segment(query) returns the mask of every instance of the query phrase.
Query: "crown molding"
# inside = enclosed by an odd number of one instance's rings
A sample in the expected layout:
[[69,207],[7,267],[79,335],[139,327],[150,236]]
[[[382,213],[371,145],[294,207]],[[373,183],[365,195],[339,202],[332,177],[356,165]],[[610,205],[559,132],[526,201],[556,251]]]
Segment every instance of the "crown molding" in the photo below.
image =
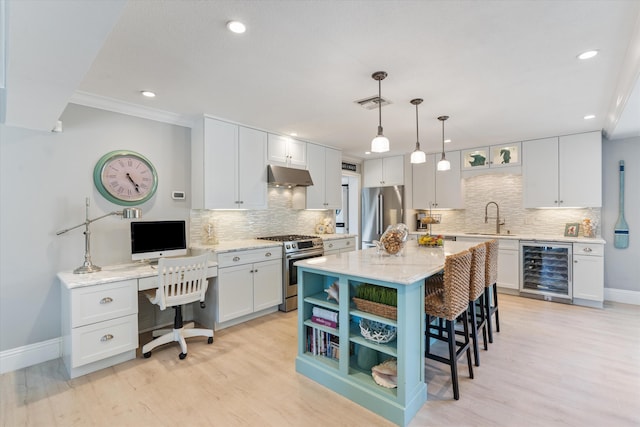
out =
[[190,117],[174,113],[142,106],[114,99],[80,91],[76,91],[72,96],[69,103],[91,107],[123,114],[170,124],[191,128],[193,127],[194,120]]

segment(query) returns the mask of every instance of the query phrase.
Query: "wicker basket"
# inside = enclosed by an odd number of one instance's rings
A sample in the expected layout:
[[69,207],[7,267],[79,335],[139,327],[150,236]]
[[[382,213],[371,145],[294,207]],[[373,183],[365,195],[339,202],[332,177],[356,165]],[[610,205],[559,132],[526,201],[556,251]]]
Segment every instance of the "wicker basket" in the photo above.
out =
[[378,303],[371,301],[358,298],[354,297],[353,300],[357,308],[362,311],[373,314],[390,319],[397,320],[397,307],[387,305]]

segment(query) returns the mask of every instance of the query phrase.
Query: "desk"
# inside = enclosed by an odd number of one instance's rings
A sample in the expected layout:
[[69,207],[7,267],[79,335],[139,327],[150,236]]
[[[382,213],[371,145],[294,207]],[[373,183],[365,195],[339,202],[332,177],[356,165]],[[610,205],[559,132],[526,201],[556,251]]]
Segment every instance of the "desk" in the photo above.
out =
[[[135,358],[138,345],[138,291],[157,288],[157,269],[145,263],[132,263],[104,267],[100,272],[85,274],[74,274],[70,271],[57,273],[62,286],[61,299],[61,312],[63,347],[63,360],[71,378],[83,375]],[[217,277],[217,263],[209,261],[207,278]],[[212,291],[210,284],[208,292]]]

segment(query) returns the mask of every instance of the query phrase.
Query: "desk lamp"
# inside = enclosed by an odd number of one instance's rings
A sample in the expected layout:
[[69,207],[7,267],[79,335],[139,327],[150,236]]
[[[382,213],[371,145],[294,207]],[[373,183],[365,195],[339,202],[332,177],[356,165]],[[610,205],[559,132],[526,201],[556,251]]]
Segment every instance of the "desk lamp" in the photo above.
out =
[[57,232],[56,235],[60,235],[84,225],[85,229],[84,233],[85,237],[85,259],[84,264],[73,271],[74,274],[79,274],[92,273],[101,271],[101,267],[94,265],[91,260],[90,247],[90,231],[89,226],[91,223],[106,217],[114,215],[118,215],[125,219],[133,219],[141,217],[142,213],[139,208],[125,208],[121,211],[114,211],[99,217],[93,219],[89,219],[89,198],[86,198],[86,218],[85,222],[69,228]]

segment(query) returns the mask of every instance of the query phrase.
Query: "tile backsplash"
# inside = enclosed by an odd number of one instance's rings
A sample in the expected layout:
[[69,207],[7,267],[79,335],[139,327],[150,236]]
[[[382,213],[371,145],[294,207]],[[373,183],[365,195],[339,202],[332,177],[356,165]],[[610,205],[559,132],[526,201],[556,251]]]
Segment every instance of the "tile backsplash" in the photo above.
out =
[[322,223],[325,218],[330,218],[335,223],[335,210],[302,210],[293,208],[293,191],[289,189],[270,187],[268,191],[268,209],[262,210],[192,210],[190,220],[190,232],[191,244],[210,244],[219,241],[227,241],[283,234],[314,234],[316,224]]
[[522,176],[506,174],[489,174],[476,176],[464,179],[465,191],[465,210],[438,211],[442,216],[441,224],[433,226],[432,233],[461,232],[484,232],[491,233],[495,232],[495,223],[496,209],[494,205],[488,206],[488,216],[494,218],[484,222],[486,204],[491,201],[497,202],[500,209],[500,217],[504,220],[505,224],[501,226],[501,232],[517,234],[564,235],[565,223],[581,223],[583,219],[588,218],[597,224],[596,235],[600,235],[600,224],[601,208],[576,208],[526,209],[522,207]]

